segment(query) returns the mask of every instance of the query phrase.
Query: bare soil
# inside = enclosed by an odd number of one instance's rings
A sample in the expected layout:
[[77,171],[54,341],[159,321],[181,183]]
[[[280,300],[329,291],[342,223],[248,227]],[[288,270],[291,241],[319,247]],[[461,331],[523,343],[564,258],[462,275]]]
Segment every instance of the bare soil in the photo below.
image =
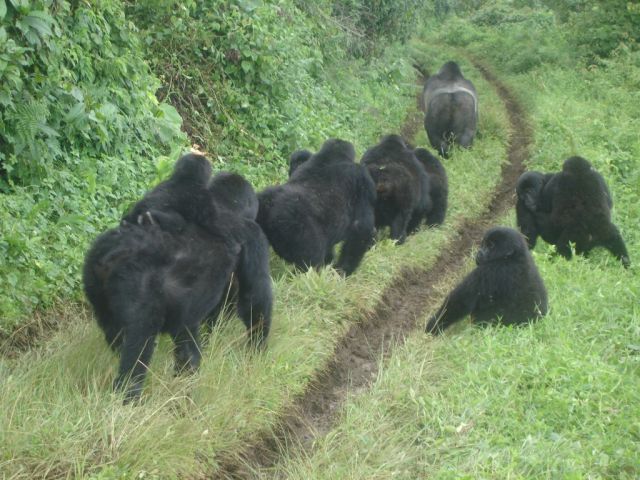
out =
[[[533,137],[523,109],[512,92],[484,65],[474,60],[474,65],[494,87],[504,103],[509,116],[510,128],[508,150],[508,162],[503,165],[500,180],[485,211],[479,217],[461,222],[454,237],[441,253],[433,266],[427,269],[405,269],[385,292],[373,312],[351,327],[335,348],[334,355],[324,369],[319,372],[305,390],[281,416],[271,431],[261,432],[257,441],[241,451],[222,459],[213,478],[255,478],[260,473],[269,475],[282,459],[298,454],[311,454],[315,440],[328,432],[338,419],[340,410],[348,393],[367,390],[376,377],[381,363],[387,358],[394,347],[404,342],[405,335],[417,327],[416,322],[426,310],[436,307],[438,285],[445,279],[457,274],[462,267],[474,244],[480,241],[484,231],[515,203],[514,193],[517,180],[524,170],[524,165]],[[412,139],[422,124],[422,114],[417,110],[408,114],[402,132],[403,137]],[[416,97],[420,109],[421,91]]]

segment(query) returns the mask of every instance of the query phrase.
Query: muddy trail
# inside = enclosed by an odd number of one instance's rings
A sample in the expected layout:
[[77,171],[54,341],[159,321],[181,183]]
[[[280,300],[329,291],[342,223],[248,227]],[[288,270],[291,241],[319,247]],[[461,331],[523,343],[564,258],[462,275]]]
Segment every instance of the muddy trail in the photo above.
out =
[[[437,287],[443,280],[442,272],[448,272],[447,277],[455,275],[464,265],[474,244],[479,242],[484,231],[490,226],[515,203],[514,193],[517,180],[523,171],[533,137],[523,109],[511,91],[485,65],[472,60],[475,66],[498,93],[508,113],[510,128],[507,152],[509,161],[503,165],[500,180],[485,211],[477,218],[462,221],[451,239],[430,269],[405,269],[382,296],[373,312],[351,327],[338,344],[328,365],[314,377],[306,389],[280,417],[272,429],[259,435],[258,440],[233,456],[221,459],[220,468],[213,477],[233,479],[256,478],[261,474],[270,477],[275,475],[275,468],[283,459],[298,455],[311,455],[315,440],[328,433],[336,421],[347,394],[366,390],[376,378],[380,365],[395,346],[403,344],[405,335],[417,327],[417,321],[425,311],[436,307],[439,300]],[[401,133],[406,138],[413,138],[422,124],[422,114],[419,110],[421,91],[417,97],[418,109],[408,115]]]

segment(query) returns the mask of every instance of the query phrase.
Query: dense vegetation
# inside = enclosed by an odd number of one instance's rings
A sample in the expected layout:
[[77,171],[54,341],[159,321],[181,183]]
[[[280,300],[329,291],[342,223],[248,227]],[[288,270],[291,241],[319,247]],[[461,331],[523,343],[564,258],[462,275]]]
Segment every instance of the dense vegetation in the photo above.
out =
[[[338,135],[356,142],[359,154],[382,133],[399,130],[408,112],[415,112],[413,61],[433,71],[449,58],[457,58],[480,92],[480,135],[472,151],[457,151],[447,163],[451,187],[451,213],[444,228],[422,231],[400,246],[382,240],[367,254],[357,274],[345,280],[329,268],[298,275],[276,258],[272,263],[276,299],[273,330],[266,353],[256,356],[242,350],[243,328],[237,320],[223,323],[208,339],[200,372],[193,377],[173,377],[169,342],[162,341],[152,363],[143,405],[127,408],[110,389],[116,363],[84,306],[67,302],[57,308],[68,323],[39,347],[14,358],[0,357],[0,439],[0,471],[9,478],[166,478],[212,476],[220,463],[272,425],[276,417],[330,356],[337,341],[351,324],[365,317],[404,266],[430,266],[464,219],[478,216],[497,181],[509,130],[503,104],[468,60],[468,55],[485,63],[519,95],[536,135],[529,167],[557,171],[565,157],[576,153],[587,157],[606,177],[614,198],[614,218],[627,242],[633,267],[627,272],[606,252],[596,250],[589,259],[562,260],[541,242],[533,253],[550,293],[551,314],[532,327],[475,329],[466,324],[434,342],[417,329],[383,367],[371,390],[351,393],[334,429],[304,455],[285,458],[280,467],[292,478],[638,478],[640,438],[640,326],[638,264],[640,257],[640,141],[638,137],[640,76],[640,11],[627,1],[437,0],[424,4],[379,0],[185,1],[162,0],[89,2],[0,0],[0,329],[11,330],[37,308],[47,308],[78,294],[79,270],[87,243],[102,229],[115,223],[129,202],[165,174],[189,141],[209,153],[216,167],[243,172],[259,187],[285,178],[287,153],[298,147],[316,148],[326,136]],[[460,278],[443,271],[442,296]],[[415,144],[427,145],[423,130],[414,139]],[[502,221],[514,224],[512,211]],[[393,43],[411,36],[409,44]]]
[[[115,223],[130,202],[169,171],[176,157],[187,145],[185,136],[179,132],[182,117],[192,143],[207,151],[219,168],[239,171],[260,187],[282,177],[289,152],[298,147],[316,148],[330,135],[353,140],[361,150],[385,130],[399,126],[413,94],[413,73],[409,59],[399,54],[398,47],[382,48],[389,40],[406,37],[416,25],[418,0],[398,4],[390,0],[321,2],[219,0],[182,2],[163,0],[125,3],[113,0],[98,3],[42,0],[31,2],[1,0],[0,5],[0,139],[0,256],[6,260],[0,266],[0,332],[11,330],[37,308],[45,308],[78,293],[80,264],[89,241],[100,231]],[[152,74],[148,61],[162,82]]]

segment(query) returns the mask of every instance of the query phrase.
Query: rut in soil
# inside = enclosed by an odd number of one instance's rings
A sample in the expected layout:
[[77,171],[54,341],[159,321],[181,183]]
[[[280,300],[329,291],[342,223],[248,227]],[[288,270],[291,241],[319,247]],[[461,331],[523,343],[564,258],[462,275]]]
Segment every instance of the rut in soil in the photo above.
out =
[[[514,204],[515,185],[524,168],[532,138],[532,131],[526,119],[524,110],[508,87],[504,84],[482,63],[472,60],[474,65],[497,91],[508,113],[510,128],[507,153],[508,161],[502,168],[500,180],[485,211],[477,218],[462,221],[454,236],[441,253],[433,266],[427,269],[407,269],[401,272],[390,287],[385,291],[373,312],[351,327],[338,344],[330,361],[314,378],[306,389],[280,417],[271,431],[260,433],[257,441],[242,451],[222,460],[221,467],[215,474],[215,478],[255,478],[260,473],[270,472],[284,458],[312,452],[315,440],[326,434],[335,424],[347,394],[366,390],[376,378],[380,363],[386,359],[394,347],[402,344],[407,333],[416,328],[416,320],[428,309],[437,306],[437,286],[443,281],[442,272],[447,272],[447,278],[462,268],[474,244],[480,240],[484,231]],[[418,109],[408,115],[401,133],[406,138],[413,138],[421,126],[420,93],[417,98]]]

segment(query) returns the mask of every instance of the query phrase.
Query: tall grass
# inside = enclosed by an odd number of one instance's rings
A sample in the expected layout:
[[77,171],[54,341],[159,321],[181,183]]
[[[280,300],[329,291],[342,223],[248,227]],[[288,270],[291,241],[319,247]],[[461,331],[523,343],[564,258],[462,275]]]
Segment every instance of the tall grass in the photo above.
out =
[[[547,479],[632,479],[640,477],[640,322],[638,262],[640,258],[639,205],[640,195],[639,166],[640,141],[635,130],[640,118],[638,95],[640,64],[637,53],[622,51],[601,67],[582,68],[575,62],[543,61],[524,72],[512,66],[508,52],[521,48],[513,42],[513,29],[481,29],[457,17],[453,21],[462,38],[477,39],[464,46],[471,54],[502,67],[502,75],[526,105],[536,133],[529,168],[557,172],[566,156],[577,154],[587,157],[606,178],[614,196],[614,222],[621,227],[634,266],[626,271],[608,251],[599,248],[589,257],[567,261],[555,254],[550,246],[540,242],[533,253],[549,292],[551,312],[539,322],[522,328],[493,327],[481,329],[466,323],[436,339],[417,330],[387,361],[370,393],[349,396],[338,425],[317,443],[311,455],[290,458],[277,468],[292,478],[392,478],[477,479],[516,478]],[[430,52],[443,36],[451,37],[450,23],[425,33],[423,41],[415,45],[415,51]],[[553,58],[572,58],[556,26],[530,34],[548,37],[558,50]],[[460,279],[452,277],[441,284],[442,297]],[[498,223],[515,226],[513,211]]]
[[[200,371],[192,377],[174,377],[169,339],[163,339],[154,355],[141,406],[122,406],[120,397],[110,392],[117,364],[87,312],[82,307],[69,307],[68,316],[78,317],[42,347],[15,360],[0,360],[0,411],[6,412],[0,419],[0,470],[8,478],[69,477],[119,478],[165,478],[188,477],[214,473],[221,456],[235,452],[270,425],[296,394],[302,391],[314,372],[326,362],[341,335],[375,306],[381,294],[403,267],[426,267],[432,263],[463,217],[479,215],[499,177],[500,163],[505,156],[504,145],[506,121],[502,105],[478,74],[465,65],[483,96],[485,109],[481,122],[484,134],[473,151],[456,152],[447,164],[451,187],[451,208],[445,227],[423,230],[400,247],[382,238],[365,257],[359,270],[346,280],[329,268],[296,275],[280,259],[272,259],[272,273],[275,283],[275,313],[267,352],[251,355],[244,347],[244,328],[236,318],[224,323],[207,339]],[[423,131],[414,142],[426,145]]]

